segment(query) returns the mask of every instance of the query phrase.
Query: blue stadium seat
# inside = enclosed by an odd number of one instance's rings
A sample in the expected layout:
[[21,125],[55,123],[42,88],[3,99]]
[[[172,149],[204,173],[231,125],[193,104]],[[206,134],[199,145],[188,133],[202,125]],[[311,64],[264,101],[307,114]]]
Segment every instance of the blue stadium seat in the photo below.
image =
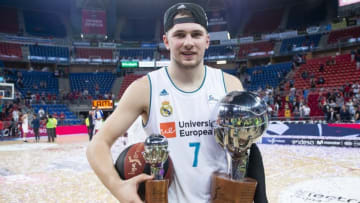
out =
[[[251,81],[250,86],[246,88],[251,91],[255,91],[259,88],[265,89],[267,85],[272,86],[270,87],[276,88],[284,77],[291,69],[292,63],[290,62],[285,62],[287,63],[283,63],[266,66],[261,66],[247,69],[247,73],[251,76]],[[278,75],[279,71],[281,76],[279,79]]]

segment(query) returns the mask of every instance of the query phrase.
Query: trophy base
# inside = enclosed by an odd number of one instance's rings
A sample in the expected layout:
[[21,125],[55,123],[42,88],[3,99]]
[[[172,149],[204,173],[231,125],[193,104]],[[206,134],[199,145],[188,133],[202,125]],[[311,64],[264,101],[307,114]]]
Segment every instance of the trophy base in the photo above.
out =
[[148,203],[168,203],[168,192],[169,180],[167,179],[163,179],[165,180],[149,180],[145,182],[145,202]]
[[211,193],[212,197],[211,203],[225,203],[229,202],[234,203],[253,203],[253,201],[257,184],[257,180],[250,178],[245,178],[241,180],[231,180],[227,174],[219,173],[213,173],[212,178]]

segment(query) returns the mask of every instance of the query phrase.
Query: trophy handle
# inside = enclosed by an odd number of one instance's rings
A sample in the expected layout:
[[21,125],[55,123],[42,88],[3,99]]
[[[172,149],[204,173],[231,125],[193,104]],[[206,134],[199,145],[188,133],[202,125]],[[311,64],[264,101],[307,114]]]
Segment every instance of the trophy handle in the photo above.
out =
[[257,182],[255,179],[249,178],[245,178],[241,180],[232,180],[228,175],[221,173],[215,173],[212,175],[211,196],[212,198],[211,203],[225,203],[229,202],[234,203],[253,203]]
[[163,179],[165,180],[149,180],[145,182],[145,202],[148,203],[168,203],[168,190],[169,180],[167,179]]

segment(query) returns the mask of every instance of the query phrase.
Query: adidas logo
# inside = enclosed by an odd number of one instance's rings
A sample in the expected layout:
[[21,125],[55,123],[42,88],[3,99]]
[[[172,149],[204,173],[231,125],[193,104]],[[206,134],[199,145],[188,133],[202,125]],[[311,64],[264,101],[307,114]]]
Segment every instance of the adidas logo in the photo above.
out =
[[170,94],[164,89],[160,92],[160,96],[166,96]]

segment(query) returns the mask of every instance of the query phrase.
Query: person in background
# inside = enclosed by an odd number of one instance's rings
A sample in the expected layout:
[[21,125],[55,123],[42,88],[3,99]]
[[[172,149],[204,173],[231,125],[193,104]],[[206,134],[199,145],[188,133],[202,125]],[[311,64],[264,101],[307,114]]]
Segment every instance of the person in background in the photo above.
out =
[[52,115],[48,115],[47,121],[46,124],[48,138],[48,142],[55,142],[56,135],[56,131],[57,121]]
[[45,112],[43,108],[41,107],[38,111],[39,119],[43,119],[45,115]]
[[97,107],[96,108],[94,113],[95,121],[94,123],[95,127],[94,125],[95,131],[95,135],[97,132],[98,131],[99,131],[101,127],[103,122],[103,118],[104,116],[103,111]]
[[21,118],[22,122],[23,139],[24,142],[28,142],[26,138],[29,132],[29,127],[28,114],[26,113],[24,114],[23,114]]
[[40,119],[36,116],[38,115],[34,114],[33,115],[32,125],[35,137],[35,142],[39,142],[40,140],[39,132],[40,124]]
[[4,133],[3,135],[4,131],[3,133],[4,125],[2,120],[0,120],[0,140],[3,140]]
[[88,115],[85,120],[86,125],[88,130],[89,140],[90,141],[91,141],[93,136],[94,130],[94,124],[93,113],[94,115],[93,111],[90,110]]

